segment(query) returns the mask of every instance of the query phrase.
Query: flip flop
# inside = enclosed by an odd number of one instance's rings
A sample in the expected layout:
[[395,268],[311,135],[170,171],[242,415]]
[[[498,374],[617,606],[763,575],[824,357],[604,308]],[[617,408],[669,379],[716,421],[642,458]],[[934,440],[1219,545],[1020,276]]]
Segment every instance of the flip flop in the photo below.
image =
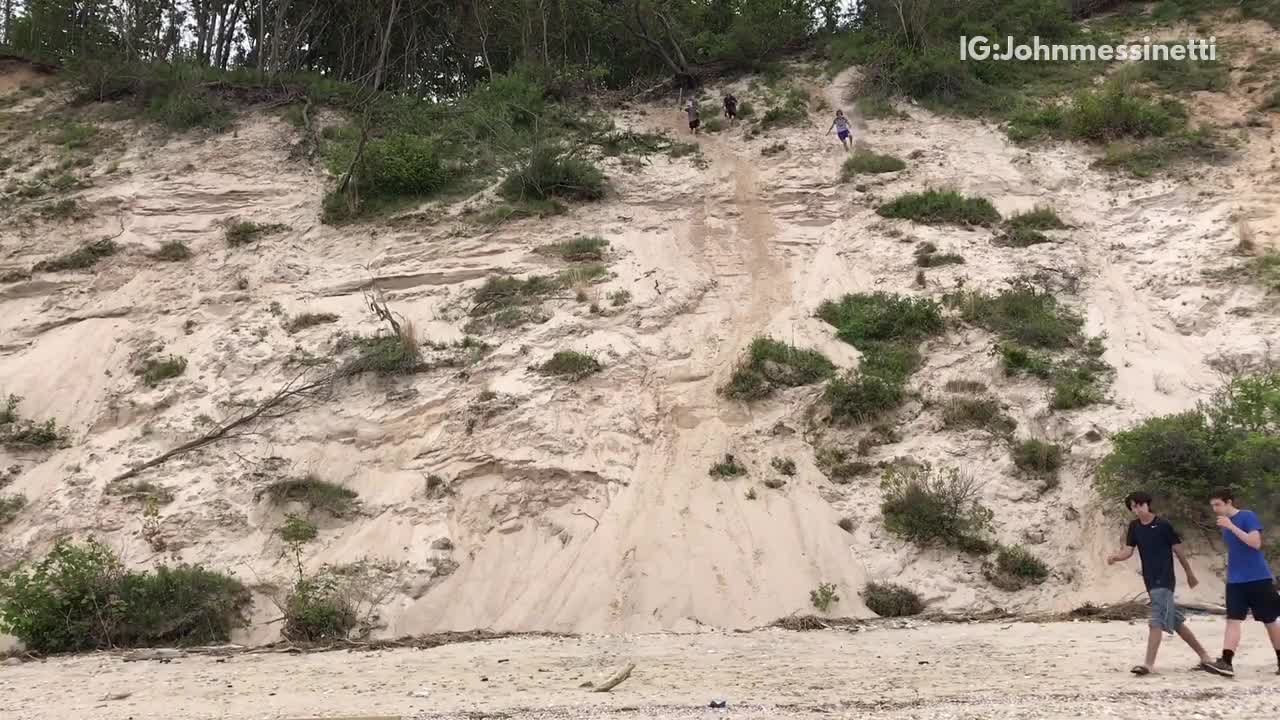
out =
[[1139,665],[1132,667],[1130,672],[1138,676],[1143,676],[1147,675],[1151,673],[1150,669],[1142,665]]

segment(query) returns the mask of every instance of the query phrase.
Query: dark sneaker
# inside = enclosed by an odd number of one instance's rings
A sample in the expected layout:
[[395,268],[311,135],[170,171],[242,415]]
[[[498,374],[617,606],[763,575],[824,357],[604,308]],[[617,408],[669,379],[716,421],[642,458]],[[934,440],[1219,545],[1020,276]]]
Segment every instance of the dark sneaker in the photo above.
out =
[[1232,665],[1221,658],[1213,662],[1202,664],[1201,667],[1207,671],[1225,677],[1234,677],[1235,673]]

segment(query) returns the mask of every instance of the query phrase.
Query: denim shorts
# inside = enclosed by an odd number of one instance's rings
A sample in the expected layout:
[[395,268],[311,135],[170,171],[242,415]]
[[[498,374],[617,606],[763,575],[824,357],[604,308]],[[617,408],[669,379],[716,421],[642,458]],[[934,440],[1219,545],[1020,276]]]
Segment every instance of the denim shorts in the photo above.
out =
[[1151,604],[1151,614],[1150,625],[1159,628],[1165,632],[1172,634],[1185,622],[1185,615],[1178,609],[1174,600],[1174,590],[1166,588],[1151,588],[1149,592]]

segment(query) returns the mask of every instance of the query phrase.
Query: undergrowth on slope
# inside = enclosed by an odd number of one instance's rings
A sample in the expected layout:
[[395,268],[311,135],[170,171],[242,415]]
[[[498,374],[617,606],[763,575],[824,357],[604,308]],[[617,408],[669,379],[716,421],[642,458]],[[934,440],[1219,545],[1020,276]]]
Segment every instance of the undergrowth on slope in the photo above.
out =
[[177,377],[185,373],[188,363],[186,357],[172,355],[162,358],[147,358],[136,373],[148,387],[154,387],[163,381]]
[[603,368],[600,362],[591,354],[570,350],[561,350],[554,353],[552,357],[537,367],[538,372],[542,374],[556,376],[572,382],[576,382],[590,375],[600,372]]
[[258,492],[259,496],[265,496],[273,503],[299,502],[314,511],[322,511],[336,517],[342,517],[354,512],[358,495],[354,490],[332,482],[326,481],[312,473],[300,478],[288,478],[275,481]]
[[857,348],[863,354],[858,369],[829,381],[824,395],[831,408],[832,421],[839,423],[855,423],[864,421],[898,407],[906,397],[905,383],[921,362],[918,346],[927,337],[941,332],[943,325],[940,306],[933,301],[880,293],[847,295],[836,301],[826,301],[818,308],[817,316],[837,329],[837,337]]
[[926,467],[891,467],[886,470],[882,485],[883,497],[881,508],[886,529],[892,533],[920,545],[938,544],[975,554],[986,554],[994,548],[987,537],[994,513],[981,504],[976,481],[954,469],[941,471]]
[[71,270],[81,270],[91,268],[101,259],[115,254],[119,248],[112,240],[103,240],[87,243],[71,253],[52,259],[38,262],[33,268],[33,272],[61,272]]
[[1029,585],[1043,583],[1050,575],[1050,569],[1044,562],[1022,546],[1000,547],[994,565],[989,563],[984,566],[984,574],[991,583],[998,588],[1008,591],[1022,590]]
[[916,615],[924,611],[924,603],[917,593],[901,585],[885,582],[868,582],[861,593],[862,600],[869,609],[881,617],[902,617]]
[[998,221],[1001,215],[986,198],[964,196],[956,191],[928,189],[922,192],[907,193],[879,207],[876,212],[883,217],[910,220],[925,224],[988,225]]
[[835,370],[834,364],[817,350],[799,348],[769,337],[762,336],[754,339],[748,348],[746,355],[739,363],[728,383],[719,390],[728,398],[748,401],[766,398],[779,388],[797,387],[814,383],[829,377]]
[[1101,358],[1104,351],[1101,338],[1086,339],[1081,332],[1085,321],[1079,314],[1059,304],[1055,297],[1025,278],[1019,278],[995,294],[967,291],[948,296],[946,301],[957,307],[963,320],[990,331],[999,337],[992,350],[1000,359],[1006,375],[1028,374],[1052,382],[1050,404],[1054,409],[1069,410],[1103,402],[1114,371]]
[[[1258,513],[1264,525],[1271,526],[1280,520],[1280,371],[1271,369],[1235,377],[1192,411],[1149,418],[1112,436],[1112,450],[1100,464],[1095,482],[1100,494],[1118,503],[1128,493],[1141,488],[1154,494],[1161,516],[1216,531],[1208,505],[1208,495],[1215,486],[1229,486],[1235,490],[1238,506],[1246,506]],[[1274,560],[1279,554],[1273,545],[1263,546]]]
[[236,578],[195,565],[159,566],[153,571],[126,570],[113,550],[91,539],[80,545],[60,539],[44,558],[20,564],[0,580],[0,628],[20,639],[30,652],[51,653],[136,647],[204,645],[229,641],[231,631],[246,624],[245,612],[251,602],[248,591]]
[[851,180],[860,174],[879,174],[899,171],[905,169],[906,163],[900,159],[889,155],[878,154],[864,148],[859,148],[842,164],[841,179],[846,182]]

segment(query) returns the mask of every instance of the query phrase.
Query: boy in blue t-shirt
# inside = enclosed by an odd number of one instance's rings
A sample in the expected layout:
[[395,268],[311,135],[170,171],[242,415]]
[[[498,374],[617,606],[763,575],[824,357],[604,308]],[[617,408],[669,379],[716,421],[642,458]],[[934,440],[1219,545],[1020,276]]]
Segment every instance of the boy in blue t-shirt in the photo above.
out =
[[1211,492],[1210,502],[1227,547],[1227,565],[1226,596],[1227,618],[1222,658],[1214,663],[1214,669],[1221,674],[1234,675],[1233,658],[1241,637],[1241,625],[1249,613],[1265,626],[1280,663],[1280,595],[1262,549],[1262,526],[1256,514],[1251,511],[1235,508],[1233,492],[1225,487]]

